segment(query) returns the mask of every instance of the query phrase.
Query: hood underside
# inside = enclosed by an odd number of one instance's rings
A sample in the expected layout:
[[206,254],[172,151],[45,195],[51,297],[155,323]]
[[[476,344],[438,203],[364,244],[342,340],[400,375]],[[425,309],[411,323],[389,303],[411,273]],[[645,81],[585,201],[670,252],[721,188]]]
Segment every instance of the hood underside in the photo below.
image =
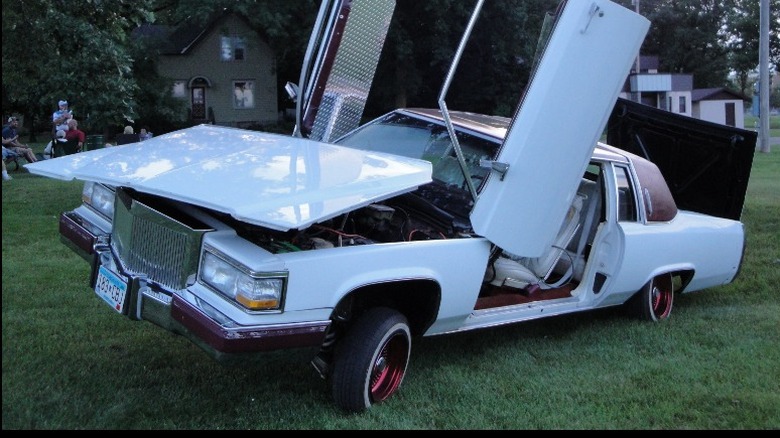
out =
[[30,164],[25,166],[31,173],[64,180],[76,179],[97,182],[117,187],[128,187],[144,193],[160,196],[229,214],[239,220],[281,231],[303,228],[363,206],[412,190],[431,181],[431,167],[430,162],[386,154],[362,151],[294,137],[209,125],[201,125],[159,136],[143,142],[75,154]]
[[734,220],[740,219],[747,190],[757,139],[756,132],[705,121],[673,113],[624,99],[619,99],[609,120],[607,143],[650,160],[659,167],[679,208]]

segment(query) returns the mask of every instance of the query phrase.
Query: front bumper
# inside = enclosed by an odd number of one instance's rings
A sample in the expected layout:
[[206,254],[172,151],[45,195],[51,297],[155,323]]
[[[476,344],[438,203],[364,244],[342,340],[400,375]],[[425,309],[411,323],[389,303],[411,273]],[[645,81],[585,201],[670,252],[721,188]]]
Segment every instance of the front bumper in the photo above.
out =
[[131,319],[151,322],[166,330],[183,336],[203,349],[211,356],[219,360],[228,359],[233,355],[295,348],[318,347],[322,345],[330,320],[296,323],[268,324],[247,326],[239,324],[186,289],[172,292],[164,289],[142,275],[126,272],[108,244],[110,234],[74,211],[60,215],[60,235],[63,242],[82,257],[90,261],[92,266],[90,281],[90,287],[94,290],[100,266],[104,266],[124,280],[127,285],[127,294],[122,314]]
[[86,261],[91,262],[94,256],[94,248],[97,242],[98,236],[109,235],[108,231],[99,227],[79,213],[75,211],[71,211],[62,213],[59,218],[59,227],[60,239],[63,243]]

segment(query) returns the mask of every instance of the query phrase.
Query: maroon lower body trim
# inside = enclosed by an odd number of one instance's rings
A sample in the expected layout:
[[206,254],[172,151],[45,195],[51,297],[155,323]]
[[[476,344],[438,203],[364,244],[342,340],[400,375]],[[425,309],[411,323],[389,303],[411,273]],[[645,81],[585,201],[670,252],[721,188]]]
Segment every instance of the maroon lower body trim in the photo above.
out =
[[246,353],[305,347],[315,347],[322,344],[326,330],[329,325],[328,321],[302,325],[296,324],[273,326],[267,328],[225,329],[203,313],[175,295],[172,300],[171,317],[217,351],[225,353]]

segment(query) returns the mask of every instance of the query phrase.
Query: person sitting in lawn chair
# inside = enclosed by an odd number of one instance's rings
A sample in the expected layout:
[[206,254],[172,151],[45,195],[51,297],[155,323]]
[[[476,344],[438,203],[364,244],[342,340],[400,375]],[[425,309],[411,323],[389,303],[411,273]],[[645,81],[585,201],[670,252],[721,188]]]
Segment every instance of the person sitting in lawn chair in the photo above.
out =
[[[18,158],[18,155],[14,152],[6,148],[5,145],[6,140],[3,138],[2,155],[2,180],[11,180],[12,178],[7,171],[6,160],[9,159],[14,160]],[[18,161],[17,166],[18,168]]]
[[84,144],[86,140],[86,134],[78,128],[78,122],[75,118],[71,118],[68,122],[68,129],[65,133],[65,139],[69,141],[77,141],[77,152],[82,152]]
[[14,115],[8,118],[8,124],[4,126],[2,131],[3,145],[12,151],[24,157],[29,163],[33,163],[37,161],[33,149],[19,142],[19,136],[17,132],[18,120]]
[[58,142],[63,143],[67,142],[66,135],[65,131],[61,130],[56,131],[55,139],[49,142],[44,149],[43,156],[44,159],[50,159],[53,157],[55,146],[55,141]]

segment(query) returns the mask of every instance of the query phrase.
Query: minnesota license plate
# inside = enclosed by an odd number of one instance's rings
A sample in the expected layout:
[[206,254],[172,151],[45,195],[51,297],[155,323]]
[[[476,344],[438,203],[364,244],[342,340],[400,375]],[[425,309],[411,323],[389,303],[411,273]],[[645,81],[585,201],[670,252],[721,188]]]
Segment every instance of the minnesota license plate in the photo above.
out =
[[127,283],[118,276],[103,266],[100,266],[96,281],[95,289],[95,293],[119,313],[123,313],[127,296]]

